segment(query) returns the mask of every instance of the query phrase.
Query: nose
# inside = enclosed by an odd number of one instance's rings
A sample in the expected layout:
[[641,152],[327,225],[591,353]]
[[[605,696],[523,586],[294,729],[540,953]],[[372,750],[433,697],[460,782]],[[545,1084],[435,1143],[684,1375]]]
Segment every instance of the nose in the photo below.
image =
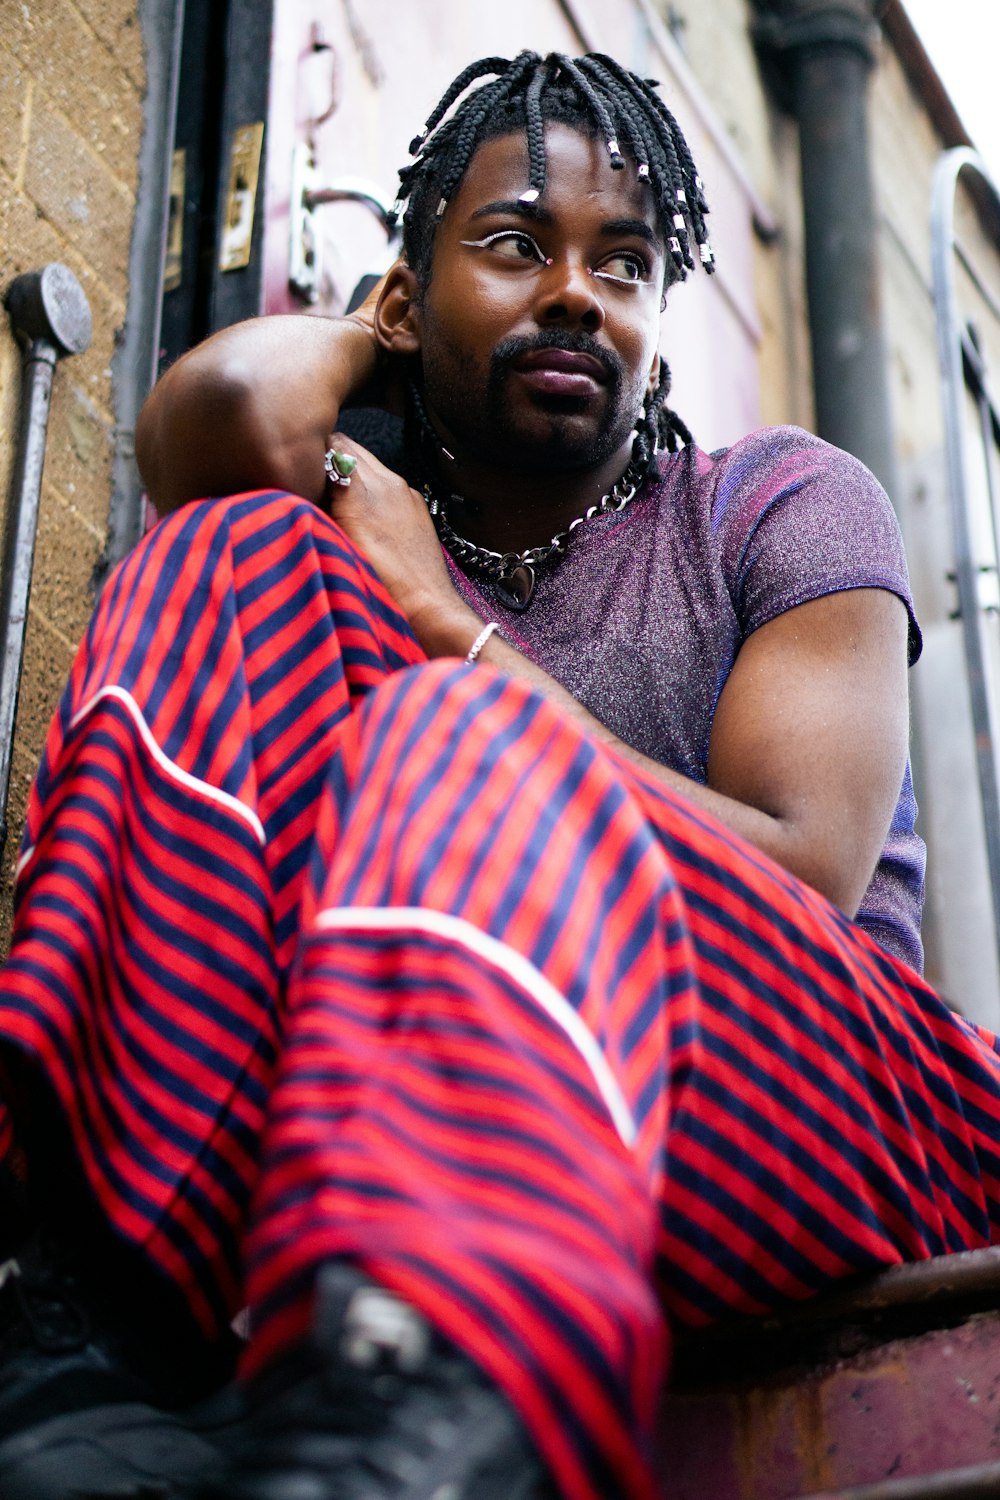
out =
[[590,332],[598,330],[605,321],[604,307],[598,294],[598,285],[588,266],[570,259],[557,259],[546,267],[541,282],[536,310],[536,320],[543,325],[561,325],[581,327]]

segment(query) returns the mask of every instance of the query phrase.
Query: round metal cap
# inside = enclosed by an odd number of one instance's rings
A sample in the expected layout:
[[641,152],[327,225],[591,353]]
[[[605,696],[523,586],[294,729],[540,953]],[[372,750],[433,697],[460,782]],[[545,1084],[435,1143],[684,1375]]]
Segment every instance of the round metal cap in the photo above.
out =
[[62,355],[81,354],[90,346],[92,335],[92,317],[87,297],[74,273],[62,263],[52,262],[40,270],[17,277],[10,287],[4,299],[16,334],[28,340],[43,338],[54,344]]

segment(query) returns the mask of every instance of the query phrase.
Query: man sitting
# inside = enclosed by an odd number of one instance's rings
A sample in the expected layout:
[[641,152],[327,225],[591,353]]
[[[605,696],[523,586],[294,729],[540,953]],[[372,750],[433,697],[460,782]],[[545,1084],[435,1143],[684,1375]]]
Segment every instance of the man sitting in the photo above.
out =
[[[405,256],[359,313],[342,320],[264,319],[223,332],[177,363],[149,399],[139,434],[140,464],[164,520],[108,583],[51,732],[29,812],[0,1025],[11,1090],[9,1142],[35,1174],[74,1162],[89,1209],[130,1259],[181,1299],[195,1339],[212,1348],[247,1295],[253,1328],[244,1363],[254,1438],[203,1493],[252,1500],[353,1496],[650,1495],[649,1434],[670,1344],[664,1312],[693,1324],[768,1310],[864,1268],[985,1244],[998,1237],[1000,1062],[992,1039],[954,1016],[919,979],[920,848],[906,763],[906,662],[920,648],[898,533],[887,499],[860,464],[794,428],[754,434],[720,455],[701,454],[670,410],[657,337],[663,296],[699,260],[711,266],[702,188],[681,132],[652,87],[608,58],[523,55],[473,65],[445,92],[402,175]],[[403,398],[407,412],[407,479],[335,429],[342,406]],[[44,1089],[74,1146],[39,1153],[37,1093]],[[65,1401],[59,1421],[92,1419],[93,1401]]]

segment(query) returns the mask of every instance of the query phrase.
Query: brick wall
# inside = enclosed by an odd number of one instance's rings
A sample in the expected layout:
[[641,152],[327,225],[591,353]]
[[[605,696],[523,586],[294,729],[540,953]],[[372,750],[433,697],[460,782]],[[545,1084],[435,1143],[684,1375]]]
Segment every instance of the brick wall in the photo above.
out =
[[[91,574],[103,548],[109,496],[113,425],[110,364],[116,336],[125,318],[129,245],[134,213],[144,85],[144,60],[136,4],[128,0],[0,0],[0,296],[17,275],[58,259],[71,268],[85,290],[94,317],[94,342],[86,353],[60,363],[55,379],[12,774],[9,841],[0,894],[0,933],[8,928],[11,868],[28,788],[49,719],[92,605]],[[20,391],[20,356],[5,315],[0,321],[0,496],[8,496]]]

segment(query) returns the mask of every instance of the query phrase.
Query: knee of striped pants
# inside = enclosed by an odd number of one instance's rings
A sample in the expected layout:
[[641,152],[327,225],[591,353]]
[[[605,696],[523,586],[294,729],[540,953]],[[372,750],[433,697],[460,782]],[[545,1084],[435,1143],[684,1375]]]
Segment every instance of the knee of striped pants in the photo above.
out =
[[340,741],[319,822],[309,904],[290,992],[281,1073],[273,1096],[250,1257],[250,1294],[256,1311],[251,1371],[301,1336],[308,1321],[311,1280],[326,1257],[347,1256],[415,1303],[502,1385],[522,1412],[567,1495],[646,1493],[648,1439],[667,1341],[651,1277],[664,1123],[664,1019],[668,1000],[691,984],[682,916],[662,848],[607,758],[550,704],[523,685],[490,672],[436,663],[399,674],[372,694]]

